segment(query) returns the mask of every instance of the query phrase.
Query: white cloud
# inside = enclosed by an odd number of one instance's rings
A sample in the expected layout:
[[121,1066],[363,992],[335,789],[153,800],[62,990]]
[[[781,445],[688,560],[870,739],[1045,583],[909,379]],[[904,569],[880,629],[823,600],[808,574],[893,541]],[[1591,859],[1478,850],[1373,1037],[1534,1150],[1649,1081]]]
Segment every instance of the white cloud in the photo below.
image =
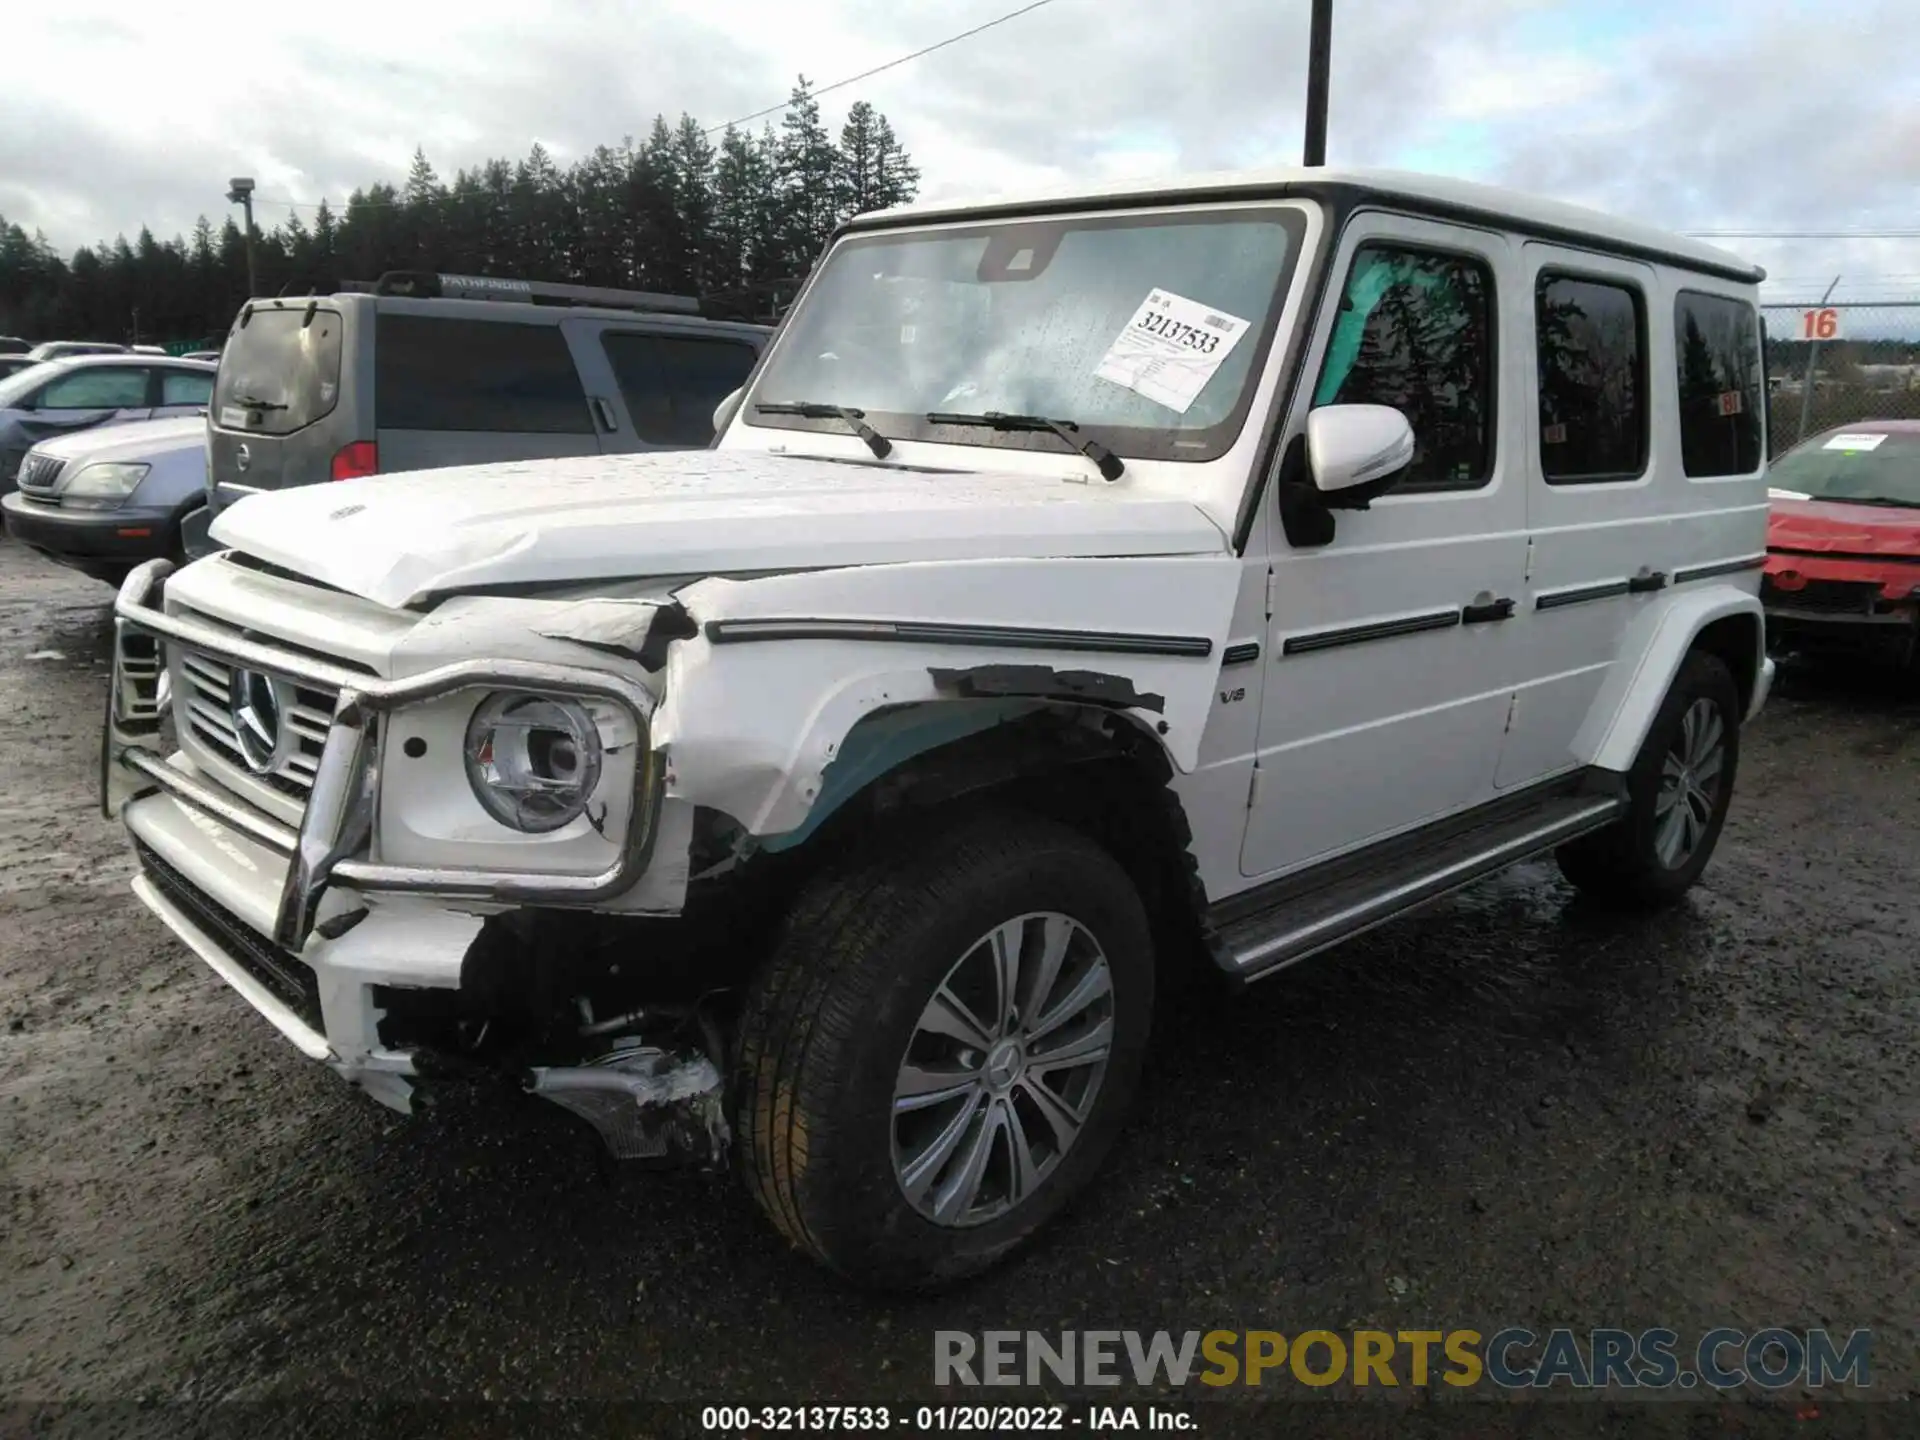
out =
[[[543,11],[520,0],[337,0],[325,6],[240,9],[210,0],[134,8],[118,0],[67,0],[8,14],[9,85],[0,93],[0,213],[69,247],[149,224],[164,237],[223,210],[227,176],[254,174],[268,225],[285,218],[276,198],[341,200],[353,186],[400,179],[417,144],[445,175],[494,155],[523,156],[536,136],[562,161],[685,110],[711,125],[779,101],[799,73],[830,82],[1001,14],[1014,0],[953,0],[936,8],[870,0],[576,0]],[[1920,90],[1900,57],[1920,53],[1920,7],[1907,0],[1827,0],[1817,20],[1785,0],[1709,0],[1685,10],[1637,0],[1349,0],[1336,8],[1331,159],[1336,163],[1424,162],[1686,228],[1728,225],[1820,227],[1920,223]],[[1056,0],[1046,8],[827,98],[830,118],[861,97],[885,110],[923,170],[925,194],[946,197],[1132,173],[1288,162],[1298,158],[1307,0],[1214,0],[1175,8],[1160,0]],[[1740,246],[1798,273],[1859,261],[1920,273],[1920,244],[1892,244],[1882,253],[1816,243],[1798,247]]]

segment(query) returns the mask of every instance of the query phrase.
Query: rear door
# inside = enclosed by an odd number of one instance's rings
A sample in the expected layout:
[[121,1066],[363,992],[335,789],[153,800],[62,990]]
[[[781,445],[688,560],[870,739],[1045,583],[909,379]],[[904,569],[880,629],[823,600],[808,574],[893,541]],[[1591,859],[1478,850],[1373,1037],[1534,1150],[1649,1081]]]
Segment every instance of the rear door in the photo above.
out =
[[382,307],[376,323],[374,405],[379,470],[385,473],[517,459],[546,458],[596,453],[601,445],[582,379],[559,323],[485,319],[431,311],[437,302],[423,301],[407,306]]
[[705,448],[713,438],[712,413],[721,401],[744,383],[759,354],[752,342],[736,336],[603,321],[571,322],[577,346],[592,352],[591,360],[605,372],[617,422],[602,435],[601,446],[608,451]]
[[331,457],[338,444],[334,419],[342,407],[342,375],[346,320],[342,310],[316,302],[253,302],[243,322],[237,323],[223,351],[209,406],[209,469],[216,508],[255,492],[329,479]]

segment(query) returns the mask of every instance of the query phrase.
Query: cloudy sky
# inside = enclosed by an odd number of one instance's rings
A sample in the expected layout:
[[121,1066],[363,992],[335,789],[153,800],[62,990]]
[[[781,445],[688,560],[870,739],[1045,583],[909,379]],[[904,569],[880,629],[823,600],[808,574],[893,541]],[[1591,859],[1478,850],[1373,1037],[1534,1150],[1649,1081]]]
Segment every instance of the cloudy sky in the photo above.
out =
[[[536,138],[562,160],[645,128],[656,111],[718,124],[779,101],[800,72],[825,85],[1006,13],[1022,0],[567,0],[534,24],[524,0],[337,0],[314,6],[64,0],[56,5],[7,7],[8,84],[0,93],[0,214],[69,248],[147,224],[165,238],[222,209],[227,176],[256,176],[261,224],[373,180],[400,181],[417,144],[445,175],[491,155],[522,156]],[[1800,298],[1840,272],[1847,296],[1920,293],[1920,2],[1892,0],[1337,0],[1330,163],[1404,166],[1511,184],[1685,230],[1906,231],[1913,239],[1725,240],[1775,273],[1775,298]],[[923,171],[928,196],[1003,190],[1085,177],[1297,161],[1308,0],[1051,0],[1032,13],[826,98],[834,124],[850,100],[866,97],[887,113]]]

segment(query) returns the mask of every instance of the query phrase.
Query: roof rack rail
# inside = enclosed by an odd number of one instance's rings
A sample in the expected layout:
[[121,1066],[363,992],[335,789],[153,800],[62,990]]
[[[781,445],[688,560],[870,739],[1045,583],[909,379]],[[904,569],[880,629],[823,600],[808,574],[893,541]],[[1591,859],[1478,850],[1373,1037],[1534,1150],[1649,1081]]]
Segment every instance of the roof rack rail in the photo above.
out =
[[419,271],[388,271],[372,282],[342,281],[341,291],[424,298],[475,299],[567,306],[576,305],[696,315],[701,311],[698,297],[580,285]]

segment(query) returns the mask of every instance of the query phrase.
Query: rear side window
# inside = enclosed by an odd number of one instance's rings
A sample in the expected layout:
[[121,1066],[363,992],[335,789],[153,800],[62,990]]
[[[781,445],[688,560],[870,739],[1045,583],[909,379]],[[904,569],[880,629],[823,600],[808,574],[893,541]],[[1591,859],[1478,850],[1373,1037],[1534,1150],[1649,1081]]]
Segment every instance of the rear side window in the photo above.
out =
[[1638,478],[1645,470],[1648,436],[1644,304],[1638,288],[1592,279],[1550,274],[1541,276],[1536,293],[1536,337],[1538,353],[1540,450],[1543,478],[1554,485]]
[[383,313],[378,317],[376,337],[376,424],[383,429],[512,433],[594,433],[585,393],[566,341],[557,326],[454,319]]
[[223,352],[213,391],[214,421],[222,428],[279,436],[297,431],[331,413],[337,405],[340,383],[343,319],[338,311],[303,305],[283,309],[256,305],[244,323],[236,322]]
[[757,357],[752,346],[733,340],[673,335],[608,332],[601,338],[638,436],[649,443],[690,447],[705,446],[712,438],[712,413],[719,403],[743,384]]
[[1494,405],[1493,278],[1485,263],[1462,255],[1370,244],[1356,251],[1328,347],[1314,405],[1367,403],[1398,407],[1409,421],[1416,441],[1415,459],[1396,492],[1478,488],[1490,478],[1493,457]]
[[214,377],[210,374],[181,371],[161,371],[161,391],[159,403],[164,406],[183,405],[203,405],[209,401]]
[[49,382],[37,398],[38,408],[50,410],[79,410],[113,408],[139,408],[147,406],[147,373],[144,369],[99,367],[77,370]]
[[1675,326],[1683,469],[1692,478],[1751,474],[1760,468],[1763,451],[1762,372],[1756,311],[1745,301],[1684,291],[1676,299]]

